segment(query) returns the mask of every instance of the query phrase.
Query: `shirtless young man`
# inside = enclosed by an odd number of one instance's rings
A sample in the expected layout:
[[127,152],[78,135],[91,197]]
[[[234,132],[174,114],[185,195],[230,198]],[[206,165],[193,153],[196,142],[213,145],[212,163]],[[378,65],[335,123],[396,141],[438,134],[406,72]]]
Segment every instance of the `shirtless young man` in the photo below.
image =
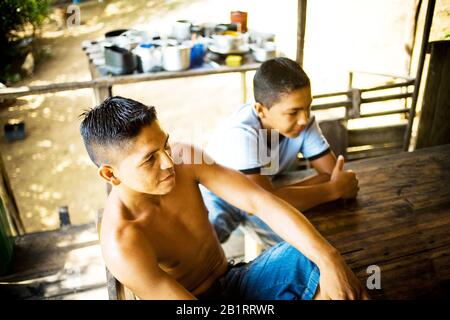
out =
[[[368,298],[361,284],[340,255],[315,229],[302,214],[289,204],[263,189],[239,172],[212,163],[192,164],[194,148],[189,146],[181,146],[172,153],[168,134],[160,127],[155,110],[136,101],[120,97],[112,97],[85,113],[80,129],[86,147],[91,159],[99,168],[99,175],[113,186],[107,200],[102,221],[100,242],[105,263],[116,278],[142,299],[310,299],[314,298],[331,299],[355,299]],[[258,216],[287,241],[267,250],[251,263],[235,265],[228,263],[216,234],[208,219],[208,215],[198,186],[199,182],[233,205]],[[182,164],[174,164],[172,154],[177,156],[176,161],[183,160]]]

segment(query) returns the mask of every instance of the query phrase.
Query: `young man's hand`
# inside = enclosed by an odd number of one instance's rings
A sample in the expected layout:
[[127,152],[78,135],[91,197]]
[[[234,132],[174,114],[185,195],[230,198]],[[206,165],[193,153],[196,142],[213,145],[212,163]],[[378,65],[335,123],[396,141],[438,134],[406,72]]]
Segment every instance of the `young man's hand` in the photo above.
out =
[[358,181],[354,172],[350,170],[343,170],[344,163],[344,159],[342,155],[340,155],[337,160],[334,168],[332,172],[330,180],[334,185],[336,191],[339,197],[339,198],[348,199],[355,198],[357,194],[358,190]]
[[359,280],[345,262],[341,255],[336,252],[330,259],[326,261],[324,265],[319,266],[320,272],[320,299],[329,300],[366,300],[370,299],[369,296]]

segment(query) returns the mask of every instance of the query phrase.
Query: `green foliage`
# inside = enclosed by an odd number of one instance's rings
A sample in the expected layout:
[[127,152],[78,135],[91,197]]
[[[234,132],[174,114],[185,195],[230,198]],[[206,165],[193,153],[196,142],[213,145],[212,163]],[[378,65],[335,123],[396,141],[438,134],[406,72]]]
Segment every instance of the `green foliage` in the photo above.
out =
[[46,19],[50,12],[52,0],[0,0],[0,48],[2,48],[0,52],[0,81],[3,81],[17,78],[17,71],[14,63],[18,60],[24,59],[24,55],[29,51],[26,47],[30,46],[24,45],[30,41],[24,41],[25,31],[28,30],[32,31],[33,35]]
[[2,0],[0,3],[0,10],[1,14],[0,19],[0,38],[2,43],[8,43],[12,41],[17,40],[18,32],[23,31],[25,27],[30,25],[35,29],[40,27],[49,13],[52,0]]

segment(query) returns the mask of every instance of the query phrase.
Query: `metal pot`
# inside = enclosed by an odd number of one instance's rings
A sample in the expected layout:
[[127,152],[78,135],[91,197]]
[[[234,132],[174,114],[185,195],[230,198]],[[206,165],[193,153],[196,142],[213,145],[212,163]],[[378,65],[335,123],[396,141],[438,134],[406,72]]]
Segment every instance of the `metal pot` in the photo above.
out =
[[113,30],[106,33],[105,33],[104,37],[108,39],[109,38],[113,38],[119,36],[124,33],[130,30],[128,29],[116,29],[118,30]]
[[180,43],[191,38],[191,30],[192,24],[190,21],[186,20],[177,20],[173,26],[173,30],[172,31],[173,35]]
[[190,61],[191,47],[186,45],[179,45],[177,46],[167,46],[162,49],[162,60],[163,68],[167,71],[179,71],[183,70],[188,69],[190,65]]
[[109,46],[117,45],[122,47],[120,44],[120,35],[130,30],[128,29],[116,29],[118,30],[113,30],[106,33],[105,34],[105,38],[102,42],[104,45]]

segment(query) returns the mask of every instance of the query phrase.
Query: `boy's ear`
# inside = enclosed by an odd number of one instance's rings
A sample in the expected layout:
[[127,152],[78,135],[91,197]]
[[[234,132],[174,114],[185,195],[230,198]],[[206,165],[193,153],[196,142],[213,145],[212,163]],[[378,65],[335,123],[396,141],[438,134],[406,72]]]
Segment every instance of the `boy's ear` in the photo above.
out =
[[114,173],[113,169],[111,166],[107,165],[101,165],[98,170],[98,174],[105,180],[115,186],[119,185],[121,183],[120,179],[115,176]]
[[267,110],[267,108],[262,104],[258,102],[255,102],[254,107],[256,112],[260,119],[265,118]]

